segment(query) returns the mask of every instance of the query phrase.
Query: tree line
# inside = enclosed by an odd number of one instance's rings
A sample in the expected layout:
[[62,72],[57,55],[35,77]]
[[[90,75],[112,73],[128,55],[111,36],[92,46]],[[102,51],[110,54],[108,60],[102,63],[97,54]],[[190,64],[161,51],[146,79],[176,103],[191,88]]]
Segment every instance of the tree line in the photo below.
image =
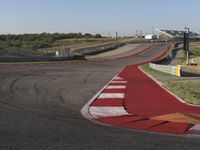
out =
[[90,38],[101,38],[103,37],[99,34],[91,35],[93,34],[87,33],[84,34],[80,33],[43,33],[39,34],[21,34],[17,35],[13,34],[0,35],[0,50],[27,50],[31,49],[32,50],[40,48],[44,46],[47,46],[53,42],[57,40],[67,39]]

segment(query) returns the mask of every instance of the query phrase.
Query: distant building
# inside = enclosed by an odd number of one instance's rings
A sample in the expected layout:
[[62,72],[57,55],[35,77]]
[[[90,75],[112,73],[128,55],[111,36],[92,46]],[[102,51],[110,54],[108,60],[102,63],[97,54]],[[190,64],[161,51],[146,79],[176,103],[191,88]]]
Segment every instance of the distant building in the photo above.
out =
[[148,40],[156,40],[157,38],[157,36],[153,34],[149,34],[145,36],[145,39]]
[[[178,39],[176,38],[181,39],[184,37],[184,33],[187,31],[177,30],[163,30],[157,29],[158,33],[159,31],[160,33],[165,35],[171,38],[173,38]],[[189,35],[190,39],[200,39],[200,34],[196,32],[192,31],[190,31]]]

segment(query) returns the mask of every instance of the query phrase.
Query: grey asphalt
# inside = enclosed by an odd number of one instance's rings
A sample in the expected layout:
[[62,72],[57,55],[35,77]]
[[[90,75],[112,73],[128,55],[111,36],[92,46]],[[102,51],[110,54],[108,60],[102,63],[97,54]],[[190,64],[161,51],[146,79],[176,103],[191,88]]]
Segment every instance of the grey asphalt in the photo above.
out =
[[84,118],[80,112],[81,108],[110,80],[125,66],[129,64],[134,64],[149,60],[154,57],[158,56],[167,47],[162,44],[154,48],[155,49],[139,56],[121,60],[109,61],[83,62],[82,64],[55,64],[7,66],[0,66],[0,150],[7,150],[38,150],[48,149],[51,150],[134,150],[200,150],[200,139],[190,138],[169,136],[130,130],[121,128],[104,126],[96,124]]

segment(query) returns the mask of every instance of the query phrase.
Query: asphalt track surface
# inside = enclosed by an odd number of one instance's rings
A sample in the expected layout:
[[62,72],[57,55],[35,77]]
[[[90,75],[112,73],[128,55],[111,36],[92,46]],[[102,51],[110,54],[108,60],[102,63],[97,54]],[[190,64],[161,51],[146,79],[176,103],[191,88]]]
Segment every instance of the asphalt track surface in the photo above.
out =
[[150,51],[131,57],[109,61],[86,62],[78,64],[23,65],[15,66],[0,66],[0,149],[14,149],[18,150],[26,149],[30,150],[35,149],[45,149],[88,150],[129,150],[137,149],[141,150],[145,149],[168,150],[166,149],[187,150],[200,149],[200,140],[197,138],[188,138],[162,135],[131,130],[116,127],[112,127],[96,124],[86,119],[81,115],[80,110],[90,99],[93,96],[121,70],[126,66],[130,64],[135,64],[150,60],[160,55],[166,48],[166,44],[159,44]]

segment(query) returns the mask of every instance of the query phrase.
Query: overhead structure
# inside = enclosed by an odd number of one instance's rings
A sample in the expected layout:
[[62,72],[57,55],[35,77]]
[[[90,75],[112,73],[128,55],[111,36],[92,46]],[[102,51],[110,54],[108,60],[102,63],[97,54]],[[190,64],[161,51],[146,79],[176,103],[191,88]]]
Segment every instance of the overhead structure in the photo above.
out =
[[[161,30],[157,29],[157,31],[161,33],[170,37],[171,38],[184,38],[184,35],[185,31],[177,30]],[[196,32],[192,31],[190,31],[189,34],[189,38],[192,39],[199,39],[200,38],[200,34]]]

